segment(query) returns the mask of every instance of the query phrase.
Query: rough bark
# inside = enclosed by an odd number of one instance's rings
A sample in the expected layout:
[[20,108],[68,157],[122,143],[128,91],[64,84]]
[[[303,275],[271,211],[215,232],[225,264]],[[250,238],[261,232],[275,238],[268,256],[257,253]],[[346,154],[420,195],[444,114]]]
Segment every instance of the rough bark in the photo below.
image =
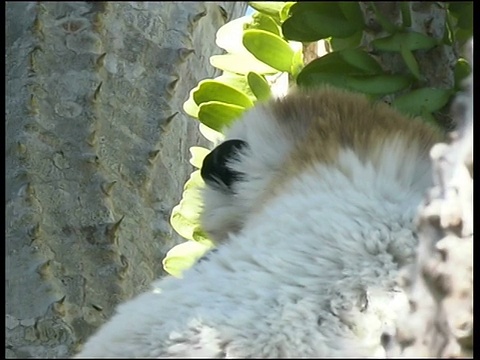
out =
[[[432,149],[431,156],[434,167],[434,186],[427,195],[420,209],[417,221],[418,225],[419,246],[417,263],[404,273],[405,284],[409,289],[411,313],[398,328],[398,340],[403,348],[402,356],[411,357],[442,357],[446,358],[473,357],[473,77],[469,77],[464,91],[458,95],[453,105],[452,113],[458,125],[458,129],[450,135],[450,144],[439,143]],[[473,65],[472,52],[473,41],[468,46],[470,62]]]
[[170,211],[180,198],[183,185],[191,170],[188,160],[188,147],[199,142],[197,125],[180,110],[190,90],[201,79],[214,76],[216,71],[208,63],[210,56],[221,51],[215,45],[215,31],[228,20],[245,14],[246,4],[238,2],[8,2],[6,9],[6,348],[6,358],[63,357],[71,355],[79,344],[110,316],[116,304],[145,289],[153,279],[162,274],[162,260],[166,251],[181,240],[169,226]]

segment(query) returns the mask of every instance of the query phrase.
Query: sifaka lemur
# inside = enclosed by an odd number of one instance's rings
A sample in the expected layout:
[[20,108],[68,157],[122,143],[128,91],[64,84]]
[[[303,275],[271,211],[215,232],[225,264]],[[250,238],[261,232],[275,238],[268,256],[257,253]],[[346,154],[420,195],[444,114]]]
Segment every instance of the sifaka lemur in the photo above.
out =
[[443,137],[441,133],[421,120],[403,116],[386,104],[372,102],[362,95],[327,87],[314,91],[299,91],[257,106],[247,112],[227,130],[225,140],[205,158],[201,173],[206,184],[203,194],[204,206],[201,218],[202,227],[217,244],[217,248],[183,274],[183,278],[165,277],[153,283],[152,289],[119,306],[115,315],[88,340],[78,357],[180,357],[239,358],[356,357],[384,357],[389,337],[393,335],[396,321],[408,311],[408,302],[396,279],[400,268],[414,259],[416,246],[413,221],[418,206],[431,182],[430,148]]

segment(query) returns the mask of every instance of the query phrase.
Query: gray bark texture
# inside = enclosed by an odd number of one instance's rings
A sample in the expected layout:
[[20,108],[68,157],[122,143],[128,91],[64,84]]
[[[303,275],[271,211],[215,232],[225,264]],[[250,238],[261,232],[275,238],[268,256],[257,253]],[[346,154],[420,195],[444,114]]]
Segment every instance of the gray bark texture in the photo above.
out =
[[6,8],[6,348],[6,358],[67,357],[112,314],[116,304],[147,288],[152,280],[162,274],[162,258],[172,246],[182,241],[172,230],[169,223],[170,211],[179,201],[184,183],[192,169],[188,162],[188,148],[200,142],[196,123],[182,113],[182,104],[199,80],[217,75],[209,63],[210,56],[221,51],[215,44],[215,31],[226,22],[245,13],[245,2],[8,2]]
[[[418,256],[416,264],[404,272],[404,285],[408,289],[411,308],[410,314],[399,327],[397,337],[403,349],[402,356],[409,357],[440,357],[444,358],[473,357],[473,77],[469,76],[464,91],[457,95],[452,107],[452,114],[457,124],[457,130],[451,133],[449,144],[439,143],[432,148],[431,156],[434,167],[433,179],[434,183],[420,208],[417,220],[419,243]],[[467,57],[472,65],[473,41],[467,45]]]

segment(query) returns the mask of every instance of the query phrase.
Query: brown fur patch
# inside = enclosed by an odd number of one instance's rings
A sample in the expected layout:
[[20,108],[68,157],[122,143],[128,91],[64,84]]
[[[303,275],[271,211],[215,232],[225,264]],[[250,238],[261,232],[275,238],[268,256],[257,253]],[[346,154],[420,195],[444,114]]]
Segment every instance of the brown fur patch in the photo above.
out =
[[418,157],[427,157],[429,149],[437,142],[442,140],[443,136],[439,130],[427,124],[419,118],[411,118],[404,116],[385,103],[370,101],[366,96],[328,87],[319,90],[305,92],[299,91],[290,94],[284,98],[273,101],[269,106],[271,113],[284,131],[285,137],[294,143],[294,149],[286,160],[283,169],[272,185],[271,191],[263,200],[271,197],[286,181],[307,168],[319,164],[334,164],[341,149],[352,149],[362,161],[371,161],[376,166],[376,158],[380,155],[385,144],[400,139],[405,145],[405,152],[410,151],[418,152]]
[[307,162],[333,163],[340,148],[351,148],[363,159],[367,159],[372,146],[393,137],[400,136],[410,143],[422,144],[425,151],[443,138],[440,132],[420,119],[408,118],[396,111],[388,105],[380,102],[374,103],[369,100],[363,95],[330,88],[326,88],[315,92],[297,92],[289,95],[283,99],[276,100],[271,106],[274,117],[285,130],[285,135],[291,138],[297,146],[292,158],[298,163]]

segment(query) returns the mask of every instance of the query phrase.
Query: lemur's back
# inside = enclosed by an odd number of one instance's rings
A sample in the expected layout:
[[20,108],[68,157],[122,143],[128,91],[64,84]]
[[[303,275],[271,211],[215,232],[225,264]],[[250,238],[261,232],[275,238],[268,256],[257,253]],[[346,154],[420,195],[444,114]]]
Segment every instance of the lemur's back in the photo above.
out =
[[404,118],[383,104],[373,105],[362,96],[328,88],[317,92],[298,93],[251,110],[228,131],[226,139],[205,159],[202,175],[206,183],[204,194],[205,206],[202,216],[202,226],[219,244],[216,251],[184,273],[183,279],[168,278],[157,281],[153,291],[122,305],[115,316],[89,340],[80,356],[145,357],[282,357],[379,356],[383,354],[382,334],[392,332],[396,318],[407,308],[403,294],[396,286],[395,279],[399,267],[412,259],[416,244],[411,221],[430,181],[429,149],[440,137],[434,130],[419,121]]

